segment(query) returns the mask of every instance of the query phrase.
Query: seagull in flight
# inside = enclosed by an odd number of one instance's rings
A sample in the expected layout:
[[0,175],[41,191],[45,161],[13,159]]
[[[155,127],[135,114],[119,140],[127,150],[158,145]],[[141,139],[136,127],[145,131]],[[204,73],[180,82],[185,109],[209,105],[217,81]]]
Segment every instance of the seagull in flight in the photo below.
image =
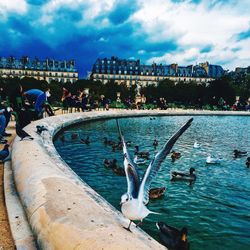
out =
[[144,218],[151,214],[159,214],[149,210],[146,206],[149,200],[149,192],[152,181],[154,179],[160,168],[161,164],[165,159],[178,139],[187,129],[191,124],[194,118],[191,118],[169,139],[158,153],[154,157],[147,168],[141,181],[136,167],[130,157],[128,153],[127,147],[123,136],[120,128],[118,120],[116,120],[118,129],[122,143],[123,148],[124,162],[124,166],[126,175],[127,183],[127,192],[121,196],[121,210],[124,216],[130,220],[129,227],[124,229],[130,230],[130,226],[133,220],[138,220],[140,221],[137,225],[141,224]]

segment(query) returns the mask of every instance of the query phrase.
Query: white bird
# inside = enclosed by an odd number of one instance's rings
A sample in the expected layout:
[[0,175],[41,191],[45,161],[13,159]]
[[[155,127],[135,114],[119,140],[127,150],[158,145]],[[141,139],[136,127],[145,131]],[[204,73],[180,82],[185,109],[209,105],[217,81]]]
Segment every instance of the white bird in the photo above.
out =
[[206,159],[206,163],[209,164],[220,164],[221,161],[219,160],[221,159],[213,158],[212,157],[209,153]]
[[193,147],[194,148],[200,148],[202,146],[196,141],[195,140]]
[[130,231],[130,226],[133,220],[140,220],[137,226],[141,223],[143,219],[151,213],[157,214],[157,213],[150,211],[146,206],[149,200],[149,192],[152,181],[158,172],[160,168],[162,162],[163,162],[177,140],[186,130],[191,124],[194,118],[191,118],[167,141],[163,147],[154,157],[150,163],[141,181],[140,181],[136,166],[132,162],[128,153],[127,147],[119,126],[118,119],[117,121],[117,125],[120,136],[122,142],[124,158],[124,166],[126,175],[127,183],[127,192],[121,196],[121,210],[124,216],[130,220],[129,226],[126,229]]
[[145,159],[139,158],[138,157],[136,154],[133,161],[136,165],[144,165],[147,161]]

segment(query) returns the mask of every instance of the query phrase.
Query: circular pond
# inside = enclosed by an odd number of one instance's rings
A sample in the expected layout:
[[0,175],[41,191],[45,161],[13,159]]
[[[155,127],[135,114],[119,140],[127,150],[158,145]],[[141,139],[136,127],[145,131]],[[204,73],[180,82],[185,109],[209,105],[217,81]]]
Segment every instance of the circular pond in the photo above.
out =
[[[161,221],[178,228],[185,226],[188,228],[188,236],[192,249],[250,249],[250,243],[250,170],[245,167],[246,157],[234,159],[233,150],[238,149],[250,152],[250,121],[249,117],[224,116],[196,116],[191,126],[180,138],[173,148],[181,154],[181,158],[172,163],[170,156],[167,157],[151,187],[160,187],[164,186],[168,189],[162,199],[150,201],[148,206],[150,210],[160,213],[162,215],[149,215],[143,222],[142,229],[158,240],[157,229],[154,222]],[[110,140],[118,142],[118,134],[115,119],[81,124],[67,129],[56,137],[54,143],[56,148],[61,156],[76,173],[80,177],[115,207],[120,210],[119,204],[121,195],[126,192],[126,178],[115,174],[112,170],[104,167],[103,159],[118,159],[118,165],[123,166],[122,150],[113,151],[112,147],[104,144],[104,136]],[[139,144],[140,150],[149,150],[151,159],[156,151],[152,145],[155,138],[159,141],[158,150],[181,125],[191,117],[185,116],[169,116],[165,117],[156,117],[126,118],[120,119],[120,125],[126,141],[131,141],[132,145],[129,149],[132,157],[134,153],[134,146]],[[170,172],[175,170],[188,172],[190,167],[195,167],[197,179],[193,185],[183,182],[170,182]],[[209,153],[221,159],[221,165],[206,165],[206,158]],[[86,145],[80,140],[90,136],[90,144]],[[195,139],[202,145],[196,150],[193,146]],[[138,166],[141,177],[147,166]]]

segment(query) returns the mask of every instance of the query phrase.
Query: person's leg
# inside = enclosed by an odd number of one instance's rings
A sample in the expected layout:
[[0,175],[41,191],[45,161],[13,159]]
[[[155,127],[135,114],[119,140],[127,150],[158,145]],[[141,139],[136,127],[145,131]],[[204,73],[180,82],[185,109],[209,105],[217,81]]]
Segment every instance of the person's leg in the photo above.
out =
[[7,134],[5,130],[7,127],[11,117],[11,112],[7,112],[7,110],[4,114],[6,121],[5,127],[3,132],[1,134],[4,136],[10,136],[12,135],[8,133]]
[[1,135],[4,131],[6,124],[6,119],[4,115],[2,113],[0,116],[0,133]]
[[4,139],[2,135],[2,134],[4,131],[6,123],[6,119],[4,115],[2,113],[0,116],[0,143],[7,143],[7,140]]
[[45,110],[49,116],[54,116],[55,115],[50,105],[49,104],[45,104],[44,106]]

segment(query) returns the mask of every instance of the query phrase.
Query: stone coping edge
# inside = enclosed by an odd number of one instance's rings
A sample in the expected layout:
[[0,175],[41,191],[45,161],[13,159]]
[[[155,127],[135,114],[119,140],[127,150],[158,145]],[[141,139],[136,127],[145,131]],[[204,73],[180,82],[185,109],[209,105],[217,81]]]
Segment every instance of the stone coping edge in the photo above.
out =
[[24,210],[17,193],[16,190],[13,178],[13,175],[10,161],[4,162],[4,193],[6,206],[12,237],[14,241],[15,247],[18,250],[35,250],[37,249],[34,238],[32,233],[28,222]]
[[[34,122],[27,126],[24,130],[32,136],[34,140],[26,140],[20,141],[20,137],[16,137],[12,149],[12,167],[17,191],[27,216],[31,228],[36,238],[36,241],[40,249],[119,249],[166,249],[164,247],[140,229],[132,227],[133,233],[128,232],[121,227],[128,225],[128,220],[123,217],[120,212],[115,209],[105,200],[76,175],[66,163],[61,158],[57,152],[53,144],[53,137],[61,130],[78,123],[89,121],[119,117],[167,115],[250,115],[250,112],[201,111],[179,110],[169,110],[165,111],[155,110],[113,110],[111,111],[97,111],[62,115],[50,117]],[[36,125],[43,125],[47,127],[49,131],[43,132],[42,137],[36,133]]]

